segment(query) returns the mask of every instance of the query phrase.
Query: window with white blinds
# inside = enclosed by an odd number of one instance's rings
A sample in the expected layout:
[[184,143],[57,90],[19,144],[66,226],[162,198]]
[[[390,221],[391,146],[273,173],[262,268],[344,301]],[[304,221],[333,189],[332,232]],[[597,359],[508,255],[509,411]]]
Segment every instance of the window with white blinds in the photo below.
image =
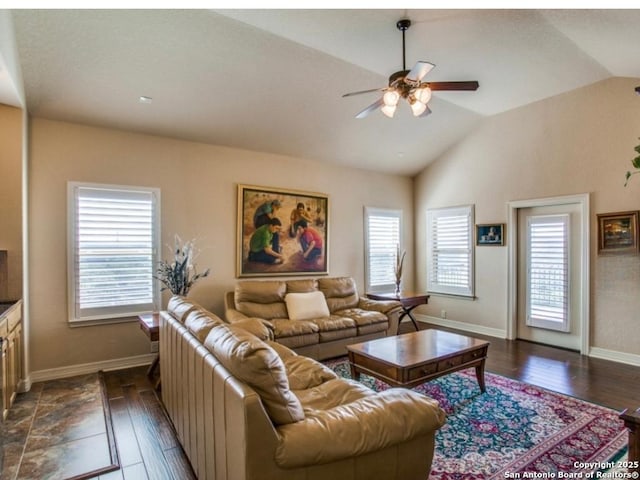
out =
[[527,291],[526,322],[529,326],[569,332],[569,215],[539,216],[527,217]]
[[365,241],[366,287],[367,291],[376,292],[391,291],[395,289],[395,265],[398,246],[402,252],[401,232],[401,226],[402,210],[396,210],[365,207]]
[[474,210],[472,204],[468,206],[433,209],[427,210],[427,288],[428,292],[474,297],[474,274],[473,241]]
[[159,234],[159,190],[150,188],[85,184],[70,182],[68,188],[69,214],[68,253],[69,301],[69,321],[73,323],[86,322],[130,316],[159,309],[159,290],[152,277],[157,261]]

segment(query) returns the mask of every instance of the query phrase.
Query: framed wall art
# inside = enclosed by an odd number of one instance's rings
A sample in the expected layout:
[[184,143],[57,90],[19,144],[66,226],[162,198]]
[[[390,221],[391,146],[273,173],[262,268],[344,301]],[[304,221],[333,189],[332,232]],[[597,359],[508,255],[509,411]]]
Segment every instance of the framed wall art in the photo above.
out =
[[498,223],[496,224],[480,224],[476,225],[476,245],[481,246],[504,246],[505,230],[505,223]]
[[638,211],[628,211],[626,212],[621,212],[601,214],[597,214],[598,224],[598,254],[633,254],[638,253]]
[[327,195],[319,193],[248,185],[238,185],[237,266],[237,276],[242,277],[257,276],[311,275],[328,274],[328,265],[329,200]]

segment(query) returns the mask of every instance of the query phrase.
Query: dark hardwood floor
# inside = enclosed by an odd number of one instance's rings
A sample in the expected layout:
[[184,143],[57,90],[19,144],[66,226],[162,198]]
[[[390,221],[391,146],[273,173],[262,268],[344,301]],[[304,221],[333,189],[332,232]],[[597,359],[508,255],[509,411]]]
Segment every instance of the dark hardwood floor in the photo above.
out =
[[[521,341],[509,341],[475,334],[470,336],[486,339],[491,342],[486,369],[491,372],[573,396],[618,410],[640,407],[640,368],[608,361],[584,357],[574,352]],[[186,480],[195,477],[155,394],[150,380],[146,377],[144,368],[107,372],[106,381],[122,469],[97,478],[103,480],[175,479]],[[400,333],[414,331],[411,322],[402,322]],[[455,331],[420,323],[420,328],[439,328],[444,330]]]

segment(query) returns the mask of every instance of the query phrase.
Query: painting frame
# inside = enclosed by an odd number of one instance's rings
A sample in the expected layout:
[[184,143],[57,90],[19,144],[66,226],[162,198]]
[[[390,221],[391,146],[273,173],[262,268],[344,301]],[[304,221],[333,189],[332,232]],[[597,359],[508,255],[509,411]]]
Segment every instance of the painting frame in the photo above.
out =
[[638,225],[639,211],[625,211],[609,213],[597,214],[598,234],[598,255],[627,255],[638,254]]
[[490,224],[476,224],[476,246],[505,246],[506,223],[492,223]]
[[[237,193],[237,226],[236,277],[257,277],[319,275],[327,275],[329,262],[329,196],[323,193],[283,188],[238,184]],[[271,243],[262,250],[251,251],[252,238],[255,233],[254,248],[271,238]],[[272,218],[280,220],[281,226],[274,225],[271,229],[268,224]],[[317,243],[323,243],[319,249]],[[270,231],[271,237],[265,231]],[[262,227],[261,232],[256,231]],[[279,257],[273,254],[278,253]]]

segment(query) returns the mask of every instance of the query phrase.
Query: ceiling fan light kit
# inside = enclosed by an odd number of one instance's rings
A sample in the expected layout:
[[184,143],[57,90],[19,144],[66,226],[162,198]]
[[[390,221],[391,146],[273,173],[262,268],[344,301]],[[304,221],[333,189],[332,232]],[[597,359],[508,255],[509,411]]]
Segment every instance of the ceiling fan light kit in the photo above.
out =
[[405,52],[405,33],[411,25],[411,20],[403,19],[397,22],[396,26],[402,33],[403,70],[394,73],[389,77],[388,86],[384,88],[347,93],[343,97],[375,92],[384,92],[382,98],[367,107],[356,115],[358,119],[366,117],[373,111],[379,108],[386,117],[393,118],[400,98],[404,98],[410,106],[412,112],[415,117],[423,117],[432,112],[427,105],[431,99],[433,90],[475,91],[479,86],[478,81],[428,82],[422,82],[422,79],[436,66],[430,62],[418,61],[411,70],[406,70]]

